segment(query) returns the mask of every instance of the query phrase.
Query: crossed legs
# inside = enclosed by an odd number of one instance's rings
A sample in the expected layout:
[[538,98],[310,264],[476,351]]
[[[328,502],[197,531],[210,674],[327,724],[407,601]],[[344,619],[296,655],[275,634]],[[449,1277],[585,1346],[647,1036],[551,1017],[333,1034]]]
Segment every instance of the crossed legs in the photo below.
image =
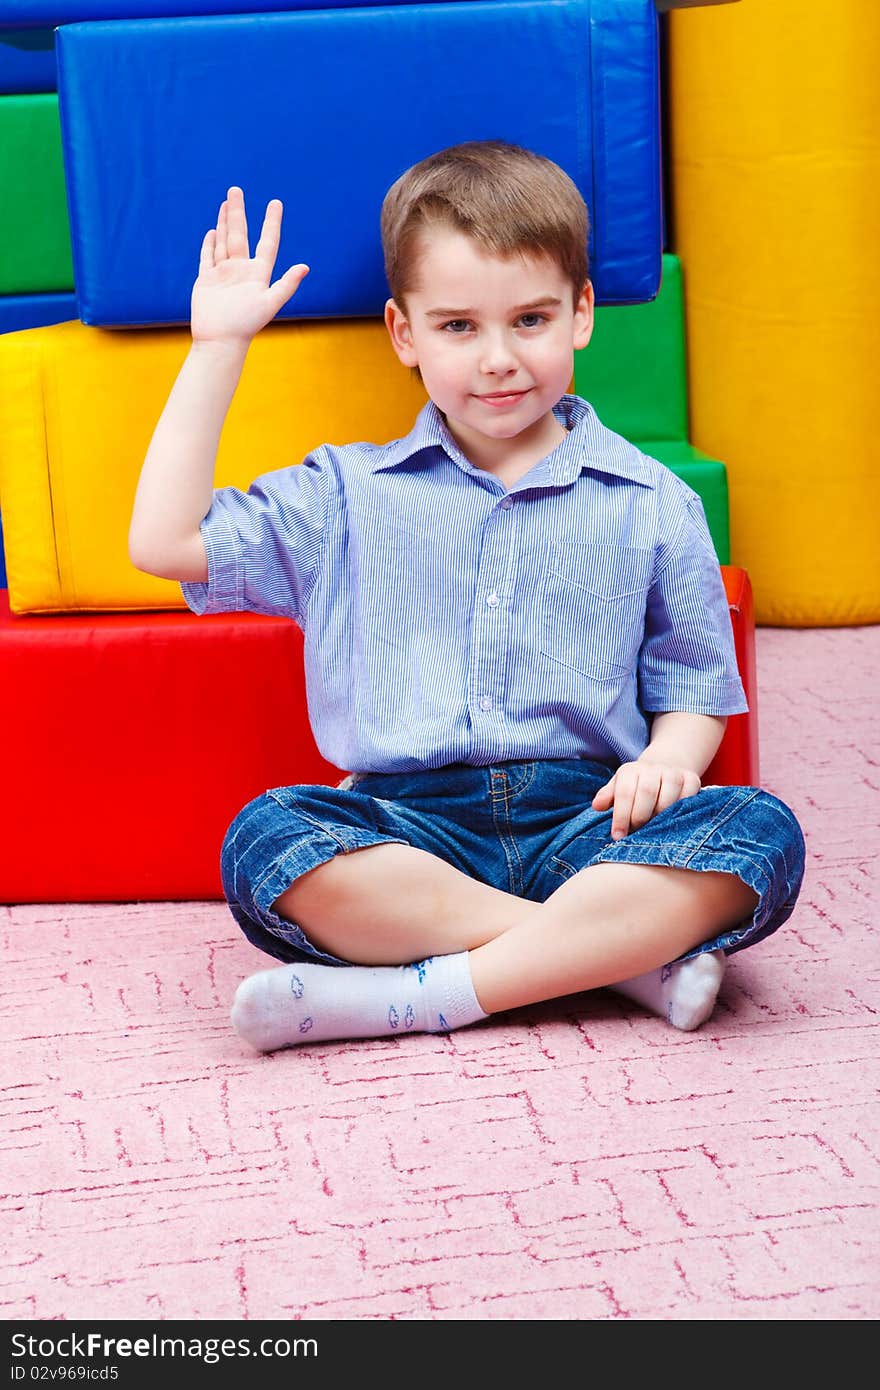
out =
[[[572,876],[542,904],[534,903],[484,885],[425,851],[398,844],[382,844],[337,856],[300,877],[274,904],[275,912],[299,924],[315,946],[354,964],[346,969],[317,964],[285,966],[255,974],[240,987],[233,1010],[233,1026],[252,1044],[264,1051],[322,1037],[378,1036],[403,1026],[417,1030],[458,1026],[495,1012],[599,987],[616,987],[681,1028],[696,1028],[712,1011],[723,971],[722,953],[707,953],[666,970],[667,962],[749,919],[758,896],[733,874],[619,863],[594,865]],[[413,992],[413,962],[418,962],[418,989]]]

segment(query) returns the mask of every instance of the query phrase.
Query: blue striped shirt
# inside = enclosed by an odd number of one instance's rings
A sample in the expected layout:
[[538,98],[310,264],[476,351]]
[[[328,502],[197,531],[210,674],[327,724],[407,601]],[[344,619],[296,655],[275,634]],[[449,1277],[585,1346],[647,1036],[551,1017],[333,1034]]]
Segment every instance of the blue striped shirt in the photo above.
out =
[[600,423],[591,405],[576,396],[564,396],[554,412],[569,432],[563,442],[508,490],[494,475],[470,465],[432,402],[421,411],[410,434],[388,444],[322,445],[298,464],[262,475],[248,490],[218,488],[201,529],[208,556],[209,579],[181,585],[194,612],[246,611],[289,616],[302,626],[309,714],[318,747],[327,761],[350,772],[408,771],[460,762],[473,765],[551,758],[590,758],[614,765],[637,757],[648,743],[651,712],[680,710],[718,716],[747,710],[736,662],[728,604],[699,496],[672,473]]

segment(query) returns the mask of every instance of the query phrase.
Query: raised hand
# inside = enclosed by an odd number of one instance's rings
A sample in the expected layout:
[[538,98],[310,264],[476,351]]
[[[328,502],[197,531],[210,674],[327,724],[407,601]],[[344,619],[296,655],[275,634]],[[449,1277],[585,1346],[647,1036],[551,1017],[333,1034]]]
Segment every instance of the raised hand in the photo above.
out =
[[193,288],[191,303],[191,329],[194,342],[226,343],[246,348],[252,339],[279,311],[292,296],[309,270],[306,264],[295,264],[273,283],[271,279],[279,246],[283,204],[275,198],[267,206],[261,233],[253,258],[250,257],[243,190],[233,185],[220,208],[217,225],[206,234],[202,244],[198,277]]

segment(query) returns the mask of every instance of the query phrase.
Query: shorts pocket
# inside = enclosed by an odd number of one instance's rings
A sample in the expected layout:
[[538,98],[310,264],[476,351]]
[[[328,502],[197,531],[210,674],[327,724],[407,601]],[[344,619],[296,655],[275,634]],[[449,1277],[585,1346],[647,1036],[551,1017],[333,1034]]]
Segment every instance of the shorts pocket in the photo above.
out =
[[597,681],[615,681],[635,671],[643,638],[647,595],[653,568],[654,550],[617,545],[556,542],[551,548],[549,567],[542,595],[541,648],[544,655]]

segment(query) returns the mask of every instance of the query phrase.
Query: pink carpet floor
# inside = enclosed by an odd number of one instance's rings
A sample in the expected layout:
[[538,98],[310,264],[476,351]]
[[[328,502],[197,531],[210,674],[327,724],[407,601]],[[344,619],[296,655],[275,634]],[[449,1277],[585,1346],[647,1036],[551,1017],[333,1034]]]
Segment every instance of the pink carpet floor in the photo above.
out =
[[[221,903],[4,907],[0,1085],[4,1117],[0,1315],[7,1319],[640,1320],[872,1319],[880,1315],[880,1224],[878,1220],[878,859],[880,855],[880,627],[758,631],[762,781],[795,808],[805,828],[810,856],[802,899],[787,928],[732,960],[715,1015],[697,1034],[681,1034],[610,993],[575,996],[493,1019],[452,1036],[322,1045],[262,1057],[250,1052],[228,1027],[228,1004],[238,979],[269,962],[245,942]],[[46,853],[52,854],[51,788],[47,788]]]

